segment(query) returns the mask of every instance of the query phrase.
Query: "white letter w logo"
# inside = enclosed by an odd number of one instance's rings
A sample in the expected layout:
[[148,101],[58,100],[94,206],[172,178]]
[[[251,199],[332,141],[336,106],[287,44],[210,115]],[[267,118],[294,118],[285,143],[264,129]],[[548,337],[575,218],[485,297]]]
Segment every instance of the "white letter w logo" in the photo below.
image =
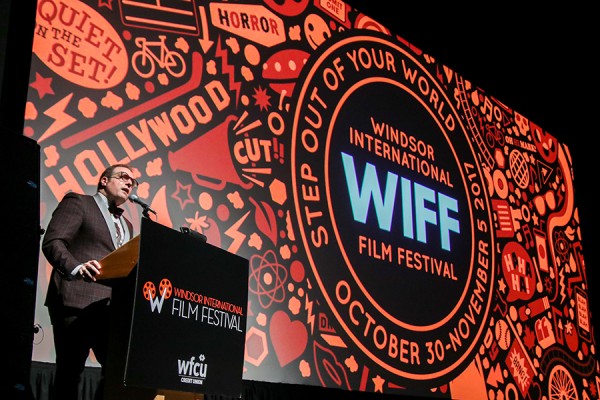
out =
[[153,298],[152,293],[149,293],[149,301],[151,306],[151,310],[154,312],[156,308],[160,314],[164,300],[164,297],[167,290],[167,288],[163,288],[163,292],[160,296],[160,297]]

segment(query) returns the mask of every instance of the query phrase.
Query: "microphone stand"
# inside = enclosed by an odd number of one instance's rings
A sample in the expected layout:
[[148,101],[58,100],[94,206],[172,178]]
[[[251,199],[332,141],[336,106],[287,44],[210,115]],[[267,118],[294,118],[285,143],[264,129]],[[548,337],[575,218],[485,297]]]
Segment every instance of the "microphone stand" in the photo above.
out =
[[156,216],[156,213],[148,207],[144,206],[142,207],[143,209],[142,216],[146,218],[151,220],[149,213],[149,212],[153,212]]

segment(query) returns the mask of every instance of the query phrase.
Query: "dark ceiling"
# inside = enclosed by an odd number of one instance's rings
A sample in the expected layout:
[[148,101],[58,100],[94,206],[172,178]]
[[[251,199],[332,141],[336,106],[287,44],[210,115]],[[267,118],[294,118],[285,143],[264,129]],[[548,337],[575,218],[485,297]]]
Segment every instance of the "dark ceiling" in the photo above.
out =
[[389,3],[382,0],[349,0],[347,3],[386,26],[392,31],[432,56],[507,105],[541,126],[560,140],[568,143],[576,137],[591,137],[591,116],[598,101],[591,100],[596,96],[595,64],[593,52],[596,45],[592,41],[592,24],[585,21],[592,21],[591,11],[560,8],[535,10],[530,7],[510,7],[510,3],[485,3],[485,12],[482,7],[448,2],[437,5],[427,2],[407,6],[402,3]]

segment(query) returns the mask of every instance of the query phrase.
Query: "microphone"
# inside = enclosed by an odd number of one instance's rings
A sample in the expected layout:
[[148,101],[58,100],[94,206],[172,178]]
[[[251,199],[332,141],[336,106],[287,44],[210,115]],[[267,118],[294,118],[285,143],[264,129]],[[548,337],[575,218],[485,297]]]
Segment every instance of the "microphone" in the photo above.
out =
[[141,206],[144,210],[144,212],[148,212],[149,211],[156,215],[156,213],[153,209],[152,210],[148,204],[147,204],[136,195],[135,194],[131,194],[129,197],[129,200]]

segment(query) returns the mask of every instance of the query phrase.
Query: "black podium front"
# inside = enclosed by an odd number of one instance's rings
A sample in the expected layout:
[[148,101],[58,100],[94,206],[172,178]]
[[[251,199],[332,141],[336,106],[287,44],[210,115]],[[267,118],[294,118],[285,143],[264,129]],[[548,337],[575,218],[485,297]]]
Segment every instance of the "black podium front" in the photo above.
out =
[[104,400],[152,399],[159,390],[194,393],[202,393],[241,397],[248,289],[248,260],[202,241],[192,235],[188,235],[143,218],[139,238],[132,240],[133,249],[119,249],[112,257],[111,264],[120,257],[127,263],[127,252],[137,252],[137,264],[127,276],[106,281],[113,286],[111,338],[106,371]]

